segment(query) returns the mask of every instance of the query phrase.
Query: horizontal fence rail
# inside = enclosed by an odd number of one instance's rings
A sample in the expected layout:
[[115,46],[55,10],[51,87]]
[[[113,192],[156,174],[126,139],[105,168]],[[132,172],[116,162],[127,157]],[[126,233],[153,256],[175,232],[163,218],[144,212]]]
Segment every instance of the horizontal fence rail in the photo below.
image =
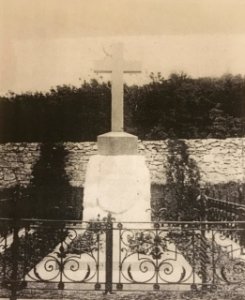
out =
[[1,296],[9,297],[14,300],[29,290],[93,290],[109,292],[116,290],[139,290],[143,289],[158,290],[164,289],[167,285],[188,287],[193,289],[204,288],[213,288],[224,285],[245,285],[245,221],[212,222],[208,221],[198,222],[168,221],[145,223],[114,223],[109,215],[106,220],[98,222],[89,222],[46,220],[23,220],[0,219],[0,270]]
[[205,196],[206,201],[206,205],[208,220],[213,220],[226,221],[224,220],[230,221],[245,220],[245,205],[218,199],[213,198]]

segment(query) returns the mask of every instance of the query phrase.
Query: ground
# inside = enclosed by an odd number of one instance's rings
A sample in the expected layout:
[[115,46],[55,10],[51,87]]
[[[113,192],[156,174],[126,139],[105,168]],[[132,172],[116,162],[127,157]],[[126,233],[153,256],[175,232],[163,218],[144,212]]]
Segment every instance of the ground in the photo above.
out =
[[[240,290],[241,291],[235,293],[231,291],[229,292],[225,289],[220,289],[220,291],[212,292],[203,292],[199,291],[195,292],[191,291],[186,292],[170,291],[163,291],[153,292],[149,291],[127,292],[119,292],[111,294],[105,295],[104,296],[103,292],[85,291],[80,292],[74,291],[70,292],[66,291],[46,291],[28,290],[28,293],[19,297],[23,300],[32,298],[41,300],[42,299],[70,299],[93,300],[221,300],[225,299],[234,300],[245,300],[245,292]],[[0,298],[1,300],[4,298]]]

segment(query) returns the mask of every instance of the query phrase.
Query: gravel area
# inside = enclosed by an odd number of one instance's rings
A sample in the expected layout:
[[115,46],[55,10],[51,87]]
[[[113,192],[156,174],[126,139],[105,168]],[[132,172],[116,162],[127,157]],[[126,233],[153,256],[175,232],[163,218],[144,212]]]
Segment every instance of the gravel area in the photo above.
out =
[[[144,292],[117,292],[110,294],[104,295],[102,291],[98,292],[90,291],[86,292],[82,291],[59,291],[29,290],[23,294],[19,295],[18,299],[40,299],[38,300],[46,299],[66,299],[97,300],[221,300],[225,299],[236,300],[245,300],[245,291],[244,289],[237,292],[227,292],[222,291],[210,292],[203,292],[199,291],[195,292],[191,291],[186,292],[176,291],[162,291],[154,292],[150,291]],[[10,295],[4,294],[5,297],[0,299],[6,299]]]

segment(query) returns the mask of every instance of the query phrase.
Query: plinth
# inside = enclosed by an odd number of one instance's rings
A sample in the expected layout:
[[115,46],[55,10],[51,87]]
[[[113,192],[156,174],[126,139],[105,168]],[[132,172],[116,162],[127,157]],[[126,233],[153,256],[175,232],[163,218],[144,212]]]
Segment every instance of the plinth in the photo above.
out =
[[98,136],[98,154],[91,157],[88,164],[84,187],[83,220],[86,221],[97,219],[98,215],[102,218],[107,216],[109,212],[118,222],[151,222],[150,201],[150,175],[143,156],[138,154],[137,146],[138,144],[136,136],[122,132],[109,132],[109,133]]
[[138,141],[137,137],[131,134],[129,134],[125,132],[110,132],[105,134],[99,135],[97,139],[98,143],[98,151],[100,155],[110,156],[131,155],[137,155],[138,153]]

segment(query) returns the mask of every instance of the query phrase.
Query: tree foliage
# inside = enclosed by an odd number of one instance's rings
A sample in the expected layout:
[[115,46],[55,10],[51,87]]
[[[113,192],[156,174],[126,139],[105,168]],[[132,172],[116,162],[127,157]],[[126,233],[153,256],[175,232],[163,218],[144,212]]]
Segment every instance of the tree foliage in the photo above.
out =
[[190,157],[187,145],[183,140],[168,140],[168,154],[166,168],[166,188],[163,201],[166,211],[165,218],[169,220],[189,220],[198,219],[196,213],[194,209],[196,206],[196,200],[200,190],[200,175],[198,167],[195,161]]
[[[183,73],[179,74],[172,74],[166,79],[159,74],[151,74],[151,82],[142,86],[125,86],[124,106],[125,110],[125,131],[138,135],[140,139],[191,138],[216,138],[239,137],[244,135],[245,114],[244,109],[245,78],[241,76],[225,75],[219,78],[203,78],[193,79]],[[110,83],[100,83],[94,79],[89,82],[85,82],[79,87],[64,85],[55,88],[46,93],[39,92],[18,94],[10,93],[6,96],[0,98],[0,142],[21,141],[33,141],[46,142],[95,140],[97,135],[105,132],[110,131],[110,107],[111,100]]]

